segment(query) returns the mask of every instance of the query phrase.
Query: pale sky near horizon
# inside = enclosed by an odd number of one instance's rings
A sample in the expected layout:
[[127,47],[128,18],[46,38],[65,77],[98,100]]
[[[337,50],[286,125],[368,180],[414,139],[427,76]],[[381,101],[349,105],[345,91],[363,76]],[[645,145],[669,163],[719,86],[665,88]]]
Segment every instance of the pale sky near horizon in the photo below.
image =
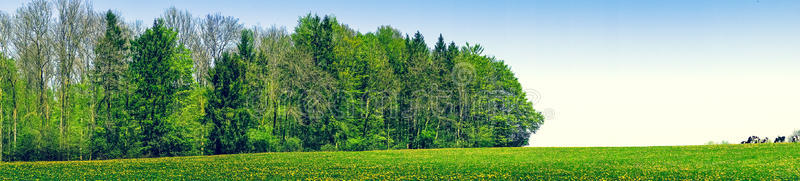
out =
[[[723,140],[736,143],[752,135],[772,137],[786,135],[800,128],[800,82],[800,1],[782,0],[700,0],[646,1],[606,0],[462,1],[387,1],[273,1],[235,0],[221,1],[199,0],[93,0],[96,10],[114,9],[128,20],[139,19],[148,24],[170,6],[188,10],[196,17],[215,12],[240,18],[245,25],[284,26],[291,31],[297,23],[297,18],[307,13],[334,14],[340,22],[362,32],[374,31],[379,25],[390,25],[408,34],[420,30],[430,47],[441,32],[447,41],[478,43],[484,46],[487,54],[495,56],[510,65],[524,88],[539,95],[534,107],[550,116],[531,140],[532,146],[615,146],[694,145]],[[0,0],[0,10],[12,14],[26,0]]]

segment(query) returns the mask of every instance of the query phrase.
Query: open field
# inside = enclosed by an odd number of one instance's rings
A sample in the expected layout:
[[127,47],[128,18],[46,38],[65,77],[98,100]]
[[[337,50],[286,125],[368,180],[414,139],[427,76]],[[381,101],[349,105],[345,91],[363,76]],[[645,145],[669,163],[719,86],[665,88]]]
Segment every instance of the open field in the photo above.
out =
[[309,179],[313,180],[326,179],[471,179],[510,179],[514,180],[525,179],[592,179],[634,180],[645,179],[767,179],[795,180],[800,179],[800,144],[759,144],[753,145],[670,146],[654,147],[589,147],[567,148],[483,148],[461,149],[403,150],[354,152],[317,152],[271,153],[184,157],[91,161],[23,162],[0,163],[0,179],[7,180],[51,179],[64,180],[125,179],[163,179],[218,180]]

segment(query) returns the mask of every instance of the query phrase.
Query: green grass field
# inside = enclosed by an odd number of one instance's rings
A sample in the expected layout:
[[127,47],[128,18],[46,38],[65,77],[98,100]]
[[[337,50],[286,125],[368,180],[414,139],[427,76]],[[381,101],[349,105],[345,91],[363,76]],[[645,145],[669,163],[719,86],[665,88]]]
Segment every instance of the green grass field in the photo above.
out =
[[655,147],[592,147],[570,148],[486,148],[372,151],[362,152],[323,152],[267,153],[209,156],[87,161],[37,162],[22,162],[0,163],[0,179],[23,180],[39,179],[50,180],[91,180],[100,179],[109,180],[152,179],[187,180],[221,180],[308,179],[312,180],[329,179],[369,179],[412,180],[421,179],[434,180],[473,179],[504,180],[552,180],[576,179],[599,180],[649,180],[653,179],[730,180],[764,179],[771,180],[800,180],[800,144],[759,144],[752,145],[671,146]]

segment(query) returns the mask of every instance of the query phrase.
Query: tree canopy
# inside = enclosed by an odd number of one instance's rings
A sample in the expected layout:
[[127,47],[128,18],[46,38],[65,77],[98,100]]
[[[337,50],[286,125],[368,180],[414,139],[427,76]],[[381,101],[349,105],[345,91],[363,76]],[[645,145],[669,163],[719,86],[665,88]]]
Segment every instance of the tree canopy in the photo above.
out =
[[171,7],[147,29],[135,23],[127,23],[113,11],[95,12],[85,1],[65,0],[54,3],[43,0],[34,0],[21,7],[12,17],[0,12],[1,45],[0,58],[0,161],[32,160],[81,160],[282,151],[346,151],[467,147],[506,147],[527,145],[530,135],[536,132],[545,119],[535,109],[507,64],[483,53],[483,47],[477,44],[458,45],[439,34],[433,47],[428,46],[422,33],[405,34],[390,26],[382,26],[373,32],[358,32],[331,15],[308,14],[299,18],[297,26],[291,31],[281,28],[244,27],[237,19],[217,13],[195,18],[188,12]]

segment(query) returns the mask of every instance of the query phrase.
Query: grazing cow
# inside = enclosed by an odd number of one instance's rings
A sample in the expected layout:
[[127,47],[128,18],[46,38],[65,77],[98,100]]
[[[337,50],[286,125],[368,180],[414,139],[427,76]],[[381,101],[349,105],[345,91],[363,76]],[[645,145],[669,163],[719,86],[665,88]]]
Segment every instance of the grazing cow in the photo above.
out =
[[[763,139],[757,136],[750,136],[746,141],[742,141],[739,143],[744,144],[753,144],[764,143],[768,143],[771,141],[768,137],[764,137]],[[797,136],[790,136],[787,141],[787,136],[780,136],[776,137],[773,141],[773,143],[781,143],[785,142],[796,143],[800,142],[800,135],[795,135]]]
[[752,143],[757,143],[761,140],[756,136],[751,136],[749,137],[748,137],[747,141],[743,141],[742,144],[749,143],[747,144]]
[[785,142],[785,138],[787,137],[784,136],[781,136],[777,137],[774,141],[774,143],[781,143]]

